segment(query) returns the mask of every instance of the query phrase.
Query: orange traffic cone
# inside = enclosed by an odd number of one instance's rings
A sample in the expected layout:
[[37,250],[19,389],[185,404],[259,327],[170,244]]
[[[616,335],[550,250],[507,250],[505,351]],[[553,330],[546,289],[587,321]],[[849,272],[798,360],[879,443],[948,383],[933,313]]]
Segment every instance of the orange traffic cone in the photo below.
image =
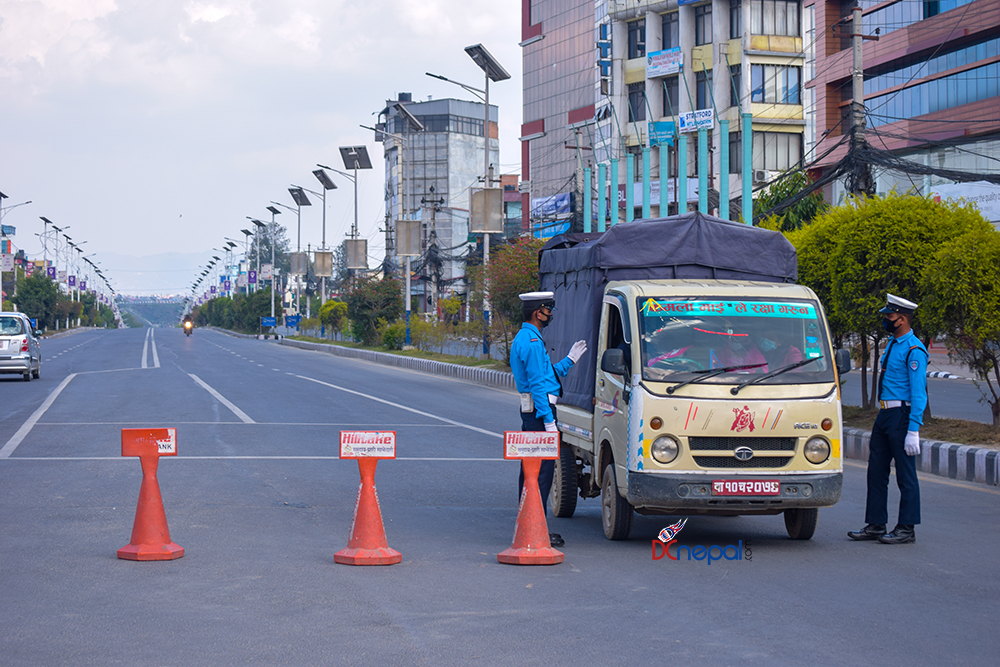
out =
[[139,457],[143,474],[130,544],[116,551],[118,558],[141,561],[171,560],[181,558],[184,554],[184,549],[171,541],[157,477],[159,455],[145,455]]
[[334,561],[341,564],[358,565],[389,565],[401,562],[401,554],[388,546],[374,482],[374,475],[378,459],[374,458],[358,458],[361,481],[348,546],[334,554]]
[[538,484],[538,476],[541,463],[540,459],[526,458],[522,460],[524,472],[524,483],[512,546],[498,554],[497,558],[500,563],[523,565],[551,565],[563,562],[564,554],[550,546],[550,540]]

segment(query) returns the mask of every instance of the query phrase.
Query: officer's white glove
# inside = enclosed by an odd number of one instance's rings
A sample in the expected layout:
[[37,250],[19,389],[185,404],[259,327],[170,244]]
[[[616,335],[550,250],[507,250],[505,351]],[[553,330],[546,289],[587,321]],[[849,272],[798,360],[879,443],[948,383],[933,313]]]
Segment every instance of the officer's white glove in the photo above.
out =
[[573,344],[567,356],[575,365],[587,350],[587,343],[583,340],[579,340]]
[[550,432],[557,432],[558,430],[555,422],[550,422],[544,423],[545,431]]
[[918,431],[907,431],[904,442],[904,448],[906,455],[913,456],[919,455],[920,451],[920,439]]

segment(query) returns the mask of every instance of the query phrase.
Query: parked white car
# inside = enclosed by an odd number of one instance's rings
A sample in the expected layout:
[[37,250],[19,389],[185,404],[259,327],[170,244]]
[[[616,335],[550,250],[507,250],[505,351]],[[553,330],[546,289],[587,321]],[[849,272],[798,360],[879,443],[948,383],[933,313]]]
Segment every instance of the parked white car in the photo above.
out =
[[40,345],[37,337],[40,333],[33,330],[29,318],[22,313],[14,312],[1,312],[0,317],[0,373],[13,374],[22,374],[24,382],[40,377],[41,355]]

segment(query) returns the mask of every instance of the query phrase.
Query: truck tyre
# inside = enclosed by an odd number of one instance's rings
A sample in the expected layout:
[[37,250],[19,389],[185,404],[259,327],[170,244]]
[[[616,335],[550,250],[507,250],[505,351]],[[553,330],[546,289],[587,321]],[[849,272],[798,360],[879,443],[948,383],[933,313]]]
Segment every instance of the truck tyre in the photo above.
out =
[[608,540],[623,540],[628,539],[631,530],[633,519],[633,508],[620,494],[617,487],[613,462],[605,468],[602,480],[602,491],[601,495],[602,509],[602,521],[604,533]]
[[791,539],[802,540],[809,540],[814,534],[817,526],[818,518],[818,508],[796,508],[783,511],[786,530]]
[[569,518],[573,516],[577,502],[577,488],[578,484],[576,458],[571,447],[567,445],[560,445],[560,457],[555,463],[553,482],[548,500],[548,504],[552,511],[553,516],[563,518]]

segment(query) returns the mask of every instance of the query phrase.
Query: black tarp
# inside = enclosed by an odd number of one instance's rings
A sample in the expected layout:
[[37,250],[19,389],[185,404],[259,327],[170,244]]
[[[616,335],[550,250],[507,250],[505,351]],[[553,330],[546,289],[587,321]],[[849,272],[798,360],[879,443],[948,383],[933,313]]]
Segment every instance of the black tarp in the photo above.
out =
[[540,288],[555,292],[556,310],[552,323],[543,334],[551,359],[558,360],[565,356],[575,340],[587,340],[588,352],[562,381],[563,395],[561,402],[593,411],[597,342],[604,288],[609,281],[624,280],[689,279],[749,280],[771,282],[794,282],[797,277],[796,250],[781,234],[697,213],[616,225],[603,233],[564,234],[553,238],[540,250],[539,263]]

